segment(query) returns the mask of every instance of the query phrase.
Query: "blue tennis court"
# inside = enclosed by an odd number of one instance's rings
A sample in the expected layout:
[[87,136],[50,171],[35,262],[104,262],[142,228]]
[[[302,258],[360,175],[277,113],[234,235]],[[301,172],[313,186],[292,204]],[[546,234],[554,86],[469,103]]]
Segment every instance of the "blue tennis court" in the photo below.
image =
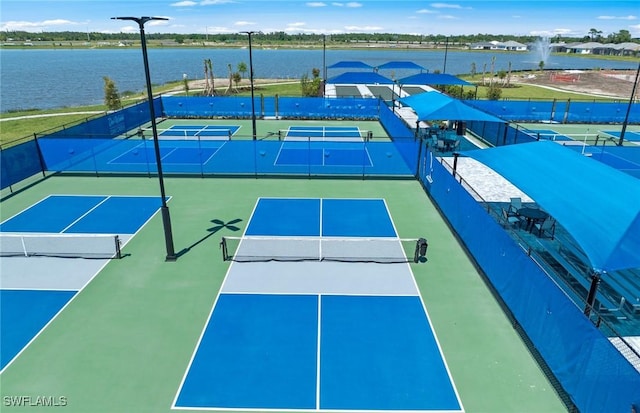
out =
[[[464,411],[408,264],[390,264],[318,262],[233,262],[230,267],[174,401],[174,408],[221,409],[356,411],[406,411],[413,410],[451,412]],[[397,233],[384,199],[336,199],[260,198],[244,233],[246,237],[271,237],[274,244],[287,237],[351,238],[397,240]]]
[[341,141],[345,142],[352,141],[364,141],[363,132],[356,126],[291,126],[284,131],[280,131],[280,139],[287,141]]
[[224,125],[173,125],[167,129],[160,129],[157,136],[161,139],[165,138],[174,139],[180,138],[189,139],[198,139],[229,140],[240,128],[240,126],[232,125],[228,126]]
[[[174,141],[171,146],[163,141],[159,146],[161,160],[163,164],[186,165],[204,165],[208,163],[225,142],[214,143],[210,143],[205,147],[190,147],[176,146]],[[155,164],[155,149],[144,144],[140,144],[116,156],[106,163],[113,165],[135,164],[144,165],[151,163]]]
[[274,165],[279,166],[340,166],[363,167],[373,167],[373,162],[368,150],[363,144],[351,143],[342,143],[338,146],[329,142],[284,142],[277,155],[275,160]]
[[[640,142],[640,132],[639,132],[627,130],[626,129],[624,139],[628,141],[635,142]],[[603,133],[605,133],[609,135],[619,139],[621,135],[621,131],[603,131]]]
[[[60,312],[109,260],[105,259],[88,260],[50,257],[46,256],[16,257],[3,256],[1,263],[0,316],[0,372],[4,369]],[[50,195],[0,224],[0,233],[9,237],[22,234],[46,238],[54,236],[51,241],[59,245],[68,242],[69,253],[72,257],[76,248],[80,248],[78,242],[83,243],[90,238],[78,240],[65,237],[72,234],[79,235],[114,234],[120,236],[120,240],[126,242],[159,210],[161,203],[159,197],[113,196]],[[54,238],[61,234],[66,238]],[[1,245],[6,246],[4,237]]]
[[554,130],[548,129],[537,129],[533,130],[528,130],[526,133],[535,138],[538,139],[538,136],[541,140],[564,141],[569,141],[574,140],[570,137],[565,135]]

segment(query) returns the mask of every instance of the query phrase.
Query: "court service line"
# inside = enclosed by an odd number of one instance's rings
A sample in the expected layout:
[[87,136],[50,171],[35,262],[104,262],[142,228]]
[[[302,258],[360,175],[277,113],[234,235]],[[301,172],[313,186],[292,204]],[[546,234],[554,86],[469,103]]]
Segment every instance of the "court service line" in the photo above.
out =
[[[199,337],[192,352],[191,356],[172,402],[171,409],[179,409],[190,410],[194,409],[193,407],[184,407],[176,406],[177,401],[182,391],[184,384],[192,366],[204,336],[220,297],[223,293],[225,284],[235,263],[233,260],[229,266],[222,282],[218,290],[208,316],[203,326]],[[254,204],[252,211],[247,222],[250,223],[252,218],[255,214],[259,201],[263,197],[260,197]],[[197,410],[216,410],[209,408],[195,408]],[[244,230],[242,236],[246,236],[246,232],[248,228],[248,224]]]
[[101,205],[105,202],[110,198],[111,198],[111,195],[108,195],[100,202],[86,212],[62,230],[60,233],[63,233],[69,229]]
[[318,301],[318,316],[317,339],[317,349],[316,366],[317,370],[316,377],[316,410],[320,410],[320,396],[321,386],[320,382],[321,352],[321,336],[322,304],[321,306],[322,299],[322,295],[319,293],[317,297]]

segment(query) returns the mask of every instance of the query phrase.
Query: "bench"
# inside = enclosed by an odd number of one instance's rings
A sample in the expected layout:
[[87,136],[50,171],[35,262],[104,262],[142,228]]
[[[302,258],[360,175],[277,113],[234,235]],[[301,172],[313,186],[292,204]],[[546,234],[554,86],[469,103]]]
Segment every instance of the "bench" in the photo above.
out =
[[[539,243],[545,248],[540,252],[545,252],[563,268],[571,278],[581,286],[584,290],[588,292],[591,286],[591,280],[587,278],[587,274],[577,269],[562,252],[556,245],[546,240],[539,240]],[[628,319],[622,313],[622,308],[627,300],[623,296],[618,304],[614,302],[599,289],[596,296],[597,305],[596,309],[603,315],[610,315],[619,320]]]

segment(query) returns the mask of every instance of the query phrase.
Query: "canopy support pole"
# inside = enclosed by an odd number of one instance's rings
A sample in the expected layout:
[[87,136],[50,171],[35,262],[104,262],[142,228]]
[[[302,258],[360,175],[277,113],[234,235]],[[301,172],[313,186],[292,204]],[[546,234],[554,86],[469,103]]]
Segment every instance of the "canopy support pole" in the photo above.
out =
[[598,271],[594,271],[591,277],[591,284],[589,292],[587,298],[587,302],[586,306],[584,310],[584,313],[588,318],[595,303],[596,296],[597,292],[601,279],[600,273]]

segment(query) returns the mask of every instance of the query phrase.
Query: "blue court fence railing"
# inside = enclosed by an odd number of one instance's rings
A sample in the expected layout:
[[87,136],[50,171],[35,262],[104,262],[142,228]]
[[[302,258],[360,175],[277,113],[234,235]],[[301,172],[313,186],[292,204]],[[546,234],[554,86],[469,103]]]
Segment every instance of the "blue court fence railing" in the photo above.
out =
[[[149,107],[144,101],[124,109],[91,119],[79,124],[42,134],[35,134],[35,141],[27,141],[2,150],[0,154],[2,164],[0,189],[12,191],[17,184],[40,174],[63,172],[111,173],[119,167],[126,173],[154,173],[154,165],[140,165],[140,158],[127,167],[124,162],[111,163],[104,169],[97,158],[102,150],[127,145],[117,141],[135,134],[135,128],[149,122]],[[415,139],[413,129],[394,114],[392,109],[379,99],[363,98],[329,98],[255,97],[256,116],[261,118],[306,119],[344,119],[379,120],[392,138],[393,146],[389,145],[383,153],[387,158],[402,157],[405,167],[386,168],[373,168],[365,162],[354,166],[352,159],[346,165],[351,168],[323,168],[320,174],[354,174],[358,176],[396,174],[407,174],[407,169],[415,175],[420,147]],[[564,121],[596,120],[600,120],[615,121],[625,109],[624,104],[602,102],[474,101],[467,102],[507,120],[546,120],[548,116],[560,118]],[[252,118],[250,97],[186,97],[164,96],[154,100],[155,111],[167,117],[186,118]],[[251,150],[243,159],[254,159],[253,167],[242,171],[232,168],[219,169],[194,166],[193,158],[181,166],[169,167],[168,173],[245,173],[249,174],[288,173],[300,174],[302,168],[280,168],[276,171],[269,170],[267,160],[263,155],[270,153],[272,148],[250,148],[245,144],[245,149]],[[505,123],[467,122],[467,128],[493,146],[533,141],[537,138]],[[634,104],[630,112],[630,122],[640,120],[640,105]],[[314,162],[303,162],[309,175],[313,174]],[[189,151],[182,148],[173,158],[188,157]],[[334,152],[353,158],[356,152]],[[372,152],[382,152],[382,145],[376,145]],[[205,159],[210,150],[205,150],[201,157]],[[93,159],[93,167],[87,168],[88,162]],[[329,164],[338,165],[337,161],[329,160]],[[46,139],[56,139],[42,144]],[[378,164],[389,164],[389,160]],[[355,167],[361,167],[356,174]],[[141,148],[145,151],[148,143]]]
[[[640,373],[610,341],[610,337],[621,338],[612,326],[598,317],[597,324],[585,316],[582,311],[535,258],[530,255],[522,240],[516,241],[503,227],[484,202],[479,202],[462,179],[456,176],[451,166],[444,161],[426,162],[430,157],[429,148],[425,148],[419,179],[425,190],[436,204],[482,270],[484,275],[505,306],[516,327],[522,331],[534,350],[539,353],[557,381],[579,411],[605,411],[626,412],[640,403]],[[640,362],[640,356],[628,345],[625,352]]]
[[[563,101],[558,100],[548,101],[526,100],[464,100],[466,104],[487,112],[509,122],[545,122],[568,123],[622,123],[625,119],[629,102],[573,101],[569,100]],[[628,120],[629,123],[640,123],[640,103],[634,103],[631,107]]]
[[[310,141],[286,144],[277,140],[199,141],[160,144],[164,171],[177,174],[290,175],[402,176],[418,178],[472,255],[514,319],[540,354],[572,401],[582,411],[628,411],[633,403],[640,403],[640,374],[611,343],[600,327],[593,324],[550,277],[463,186],[437,158],[428,145],[416,137],[415,131],[396,116],[391,108],[376,99],[331,100],[322,98],[297,98],[267,99],[259,98],[259,116],[305,117],[305,110],[319,118],[378,119],[391,137],[391,142],[362,141],[333,146]],[[156,173],[151,140],[127,138],[126,134],[150,120],[145,101],[137,105],[2,150],[2,190],[23,181],[29,176],[59,172],[106,173],[127,171],[136,174]],[[209,116],[213,107],[221,111],[215,116],[250,117],[250,99],[161,97],[154,100],[158,113],[168,116],[182,117]],[[505,123],[468,122],[466,128],[495,146],[531,141],[537,138]],[[567,102],[576,113],[566,119],[583,119],[585,112],[594,113],[595,103],[583,107]],[[494,113],[499,116],[507,102],[490,102],[485,105],[502,104]],[[621,107],[613,105],[605,113],[617,113]],[[562,112],[561,104],[556,103],[556,111]]]

